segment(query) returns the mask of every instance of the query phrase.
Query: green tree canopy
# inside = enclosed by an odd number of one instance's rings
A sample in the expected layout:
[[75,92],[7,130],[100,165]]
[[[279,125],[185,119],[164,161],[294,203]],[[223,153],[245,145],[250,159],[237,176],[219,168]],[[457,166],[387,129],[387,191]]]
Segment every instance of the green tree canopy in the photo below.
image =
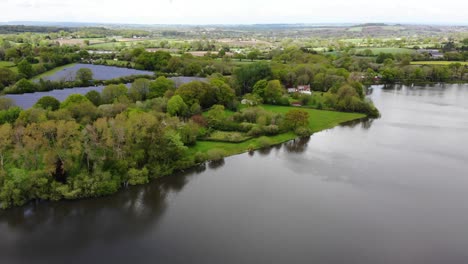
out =
[[284,118],[285,126],[288,128],[294,130],[300,127],[303,127],[308,128],[309,126],[309,113],[306,111],[299,109],[293,109],[288,111],[285,115],[285,120]]
[[3,84],[3,86],[7,86],[13,84],[15,81],[17,77],[17,74],[13,71],[11,69],[5,68],[0,68],[0,88]]
[[150,91],[150,81],[147,79],[143,78],[139,78],[134,81],[131,86],[129,90],[129,96],[135,101],[143,101],[147,99]]
[[272,75],[272,71],[269,62],[256,62],[248,65],[243,66],[235,70],[234,73],[235,79],[240,89],[241,95],[246,93],[251,92],[254,85],[257,81],[264,79],[266,80],[271,79]]
[[85,97],[90,101],[96,106],[98,106],[102,104],[102,100],[101,95],[100,93],[94,90],[92,90],[85,94]]
[[284,93],[284,90],[281,84],[278,80],[273,80],[268,82],[267,86],[265,87],[264,96],[264,100],[265,102],[275,104],[279,102],[281,98]]
[[252,93],[257,95],[262,98],[264,98],[265,94],[265,90],[268,84],[268,81],[266,80],[258,80],[253,87],[253,89]]
[[123,84],[116,85],[112,84],[113,85],[109,85],[104,88],[101,94],[101,96],[103,103],[108,104],[112,103],[115,100],[122,96],[127,96],[128,92],[128,88]]
[[91,69],[87,68],[80,68],[76,73],[76,79],[82,83],[84,85],[88,85],[89,83],[93,78],[93,73]]
[[212,107],[211,106],[216,103],[216,95],[213,90],[210,84],[203,82],[197,81],[193,81],[182,85],[177,89],[175,94],[181,96],[185,102],[189,107],[195,103],[198,103],[204,108]]
[[18,68],[18,72],[27,78],[29,78],[33,76],[33,69],[31,64],[25,59],[22,59],[20,63],[19,62],[17,66]]
[[187,114],[188,110],[188,108],[184,101],[182,97],[178,95],[174,95],[168,102],[167,107],[167,111],[170,115],[175,116],[184,116]]
[[39,107],[45,109],[49,109],[53,111],[58,110],[60,107],[60,103],[55,97],[49,96],[45,96],[41,98],[36,102],[35,107]]
[[149,93],[148,98],[152,98],[163,97],[167,90],[175,89],[175,85],[174,81],[163,76],[160,76],[155,80],[150,83],[149,89]]

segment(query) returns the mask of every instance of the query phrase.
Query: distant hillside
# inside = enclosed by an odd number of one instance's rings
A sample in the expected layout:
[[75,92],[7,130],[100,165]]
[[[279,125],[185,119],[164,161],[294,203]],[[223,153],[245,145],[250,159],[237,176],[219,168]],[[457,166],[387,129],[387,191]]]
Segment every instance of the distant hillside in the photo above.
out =
[[22,33],[26,32],[41,33],[47,33],[65,31],[70,32],[74,31],[74,29],[69,27],[63,27],[41,26],[37,26],[15,25],[0,25],[0,34],[7,34]]
[[363,23],[365,24],[361,24],[353,26],[354,27],[374,27],[378,26],[382,27],[384,26],[388,26],[387,24],[383,23]]

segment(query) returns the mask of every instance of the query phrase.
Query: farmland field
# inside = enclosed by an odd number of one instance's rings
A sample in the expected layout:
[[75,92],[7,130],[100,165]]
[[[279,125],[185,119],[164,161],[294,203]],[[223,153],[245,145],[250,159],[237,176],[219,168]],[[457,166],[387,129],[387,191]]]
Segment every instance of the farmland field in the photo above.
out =
[[74,45],[85,46],[85,41],[87,40],[89,41],[91,45],[99,43],[103,43],[105,41],[102,39],[96,39],[90,38],[88,39],[59,39],[54,41],[58,41],[61,46],[64,45]]
[[374,55],[378,55],[379,53],[383,53],[402,54],[406,54],[404,53],[411,54],[416,52],[416,51],[412,49],[404,48],[358,48],[354,50],[357,52],[362,52],[367,49],[371,50]]
[[468,62],[452,61],[414,61],[410,63],[413,65],[447,65],[455,63],[459,63],[463,65],[468,65]]

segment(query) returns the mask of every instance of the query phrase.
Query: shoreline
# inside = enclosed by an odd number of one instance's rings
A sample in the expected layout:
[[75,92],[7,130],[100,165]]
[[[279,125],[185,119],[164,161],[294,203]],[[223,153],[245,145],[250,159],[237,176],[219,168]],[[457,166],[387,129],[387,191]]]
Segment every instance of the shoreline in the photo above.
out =
[[[194,155],[198,152],[205,153],[211,149],[221,149],[227,152],[222,158],[241,154],[271,146],[280,144],[299,138],[299,136],[292,132],[288,132],[272,136],[263,136],[270,140],[269,144],[266,146],[260,144],[259,139],[260,137],[253,138],[239,143],[233,143],[217,141],[207,141],[199,140],[194,146],[190,146],[188,152],[189,150],[190,155]],[[298,107],[298,109],[303,109],[318,113],[334,113],[342,116],[341,120],[337,120],[316,126],[311,120],[310,132],[309,137],[315,133],[327,130],[352,121],[363,120],[370,118],[364,114],[331,111],[325,110],[321,110]],[[294,107],[283,107],[286,108],[296,108]],[[314,116],[309,117],[314,119]]]
[[[193,146],[188,147],[188,151],[189,155],[195,155],[199,152],[206,152],[211,149],[223,149],[226,151],[220,159],[207,159],[201,162],[196,162],[185,168],[176,169],[172,174],[152,178],[148,183],[133,185],[136,186],[144,186],[155,182],[159,179],[173,176],[178,173],[193,169],[205,163],[214,162],[230,157],[247,153],[251,151],[256,151],[268,147],[272,147],[300,138],[299,136],[292,132],[266,137],[270,140],[268,146],[262,145],[257,140],[262,137],[253,138],[241,143],[233,143],[206,141],[199,141]],[[350,122],[367,119],[368,118],[365,114],[338,112],[323,110],[315,110],[307,109],[315,114],[309,118],[316,118],[321,115],[334,115],[339,118],[328,121],[321,120],[322,124],[312,123],[309,126],[311,130],[309,137],[316,133],[328,130],[344,124]],[[15,206],[5,209],[0,209],[0,211],[6,212],[12,209],[25,208],[29,206],[35,206],[40,203],[59,202],[70,202],[89,199],[99,199],[103,197],[108,197],[124,190],[129,187],[122,185],[117,191],[105,196],[91,197],[83,197],[76,199],[71,199],[63,198],[57,201],[47,200],[32,200],[21,206]],[[283,107],[289,109],[296,107]]]

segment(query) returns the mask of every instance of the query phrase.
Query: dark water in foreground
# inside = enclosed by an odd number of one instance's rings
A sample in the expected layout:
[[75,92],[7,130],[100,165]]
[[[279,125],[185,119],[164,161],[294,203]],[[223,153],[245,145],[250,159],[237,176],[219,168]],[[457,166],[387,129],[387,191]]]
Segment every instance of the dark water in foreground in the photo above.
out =
[[468,86],[446,85],[446,86],[385,89],[375,88],[372,97],[384,116],[372,122],[356,123],[315,134],[308,140],[296,140],[271,149],[231,157],[222,162],[208,165],[195,171],[162,179],[145,186],[135,187],[107,198],[70,202],[48,203],[0,212],[0,263],[300,263],[468,263]]

